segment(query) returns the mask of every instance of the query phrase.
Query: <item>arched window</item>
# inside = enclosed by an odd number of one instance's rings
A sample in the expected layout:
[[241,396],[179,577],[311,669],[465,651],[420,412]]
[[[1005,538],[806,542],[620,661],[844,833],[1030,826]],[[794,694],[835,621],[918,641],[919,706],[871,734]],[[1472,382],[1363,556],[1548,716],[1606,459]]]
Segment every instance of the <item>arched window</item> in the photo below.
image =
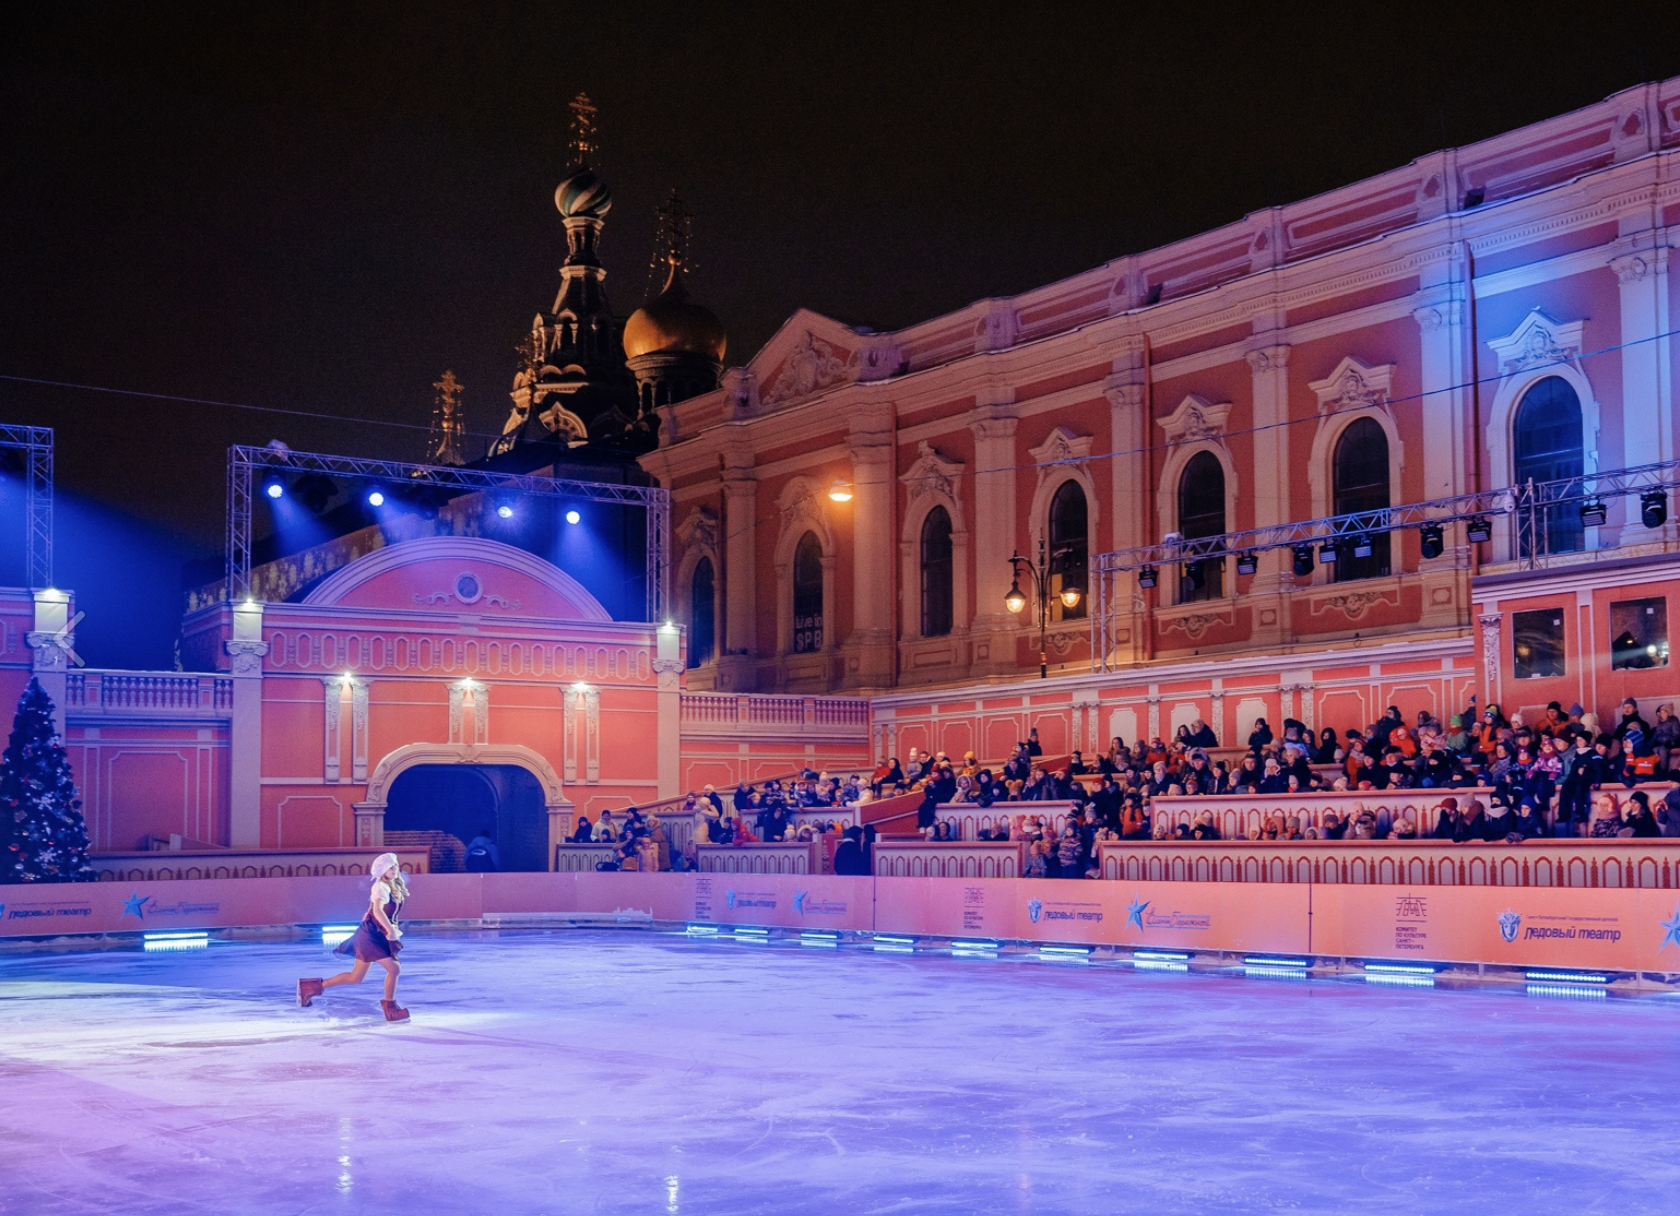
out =
[[[1332,459],[1333,494],[1332,513],[1338,515],[1377,510],[1391,506],[1389,478],[1389,450],[1387,436],[1380,423],[1366,416],[1349,423],[1337,440]],[[1391,572],[1391,536],[1385,529],[1355,536],[1340,544],[1331,575],[1338,582],[1386,576]]]
[[[1203,449],[1189,460],[1180,478],[1178,490],[1178,530],[1185,541],[1220,536],[1226,532],[1226,490],[1223,466],[1212,452]],[[1219,557],[1202,557],[1181,566],[1179,603],[1219,599],[1223,597],[1224,558]]]
[[707,662],[713,657],[715,646],[715,577],[713,565],[709,557],[702,557],[695,567],[691,582],[690,625],[687,665],[692,668]]
[[[1579,479],[1584,471],[1582,410],[1576,393],[1567,381],[1555,376],[1542,379],[1524,393],[1514,419],[1514,481],[1516,485],[1560,481],[1574,483],[1550,492],[1550,498],[1572,497],[1579,492]],[[1521,556],[1577,552],[1585,547],[1585,536],[1577,501],[1557,502],[1538,515],[1531,530],[1519,524]]]
[[814,533],[806,532],[799,541],[794,554],[792,577],[793,591],[793,653],[812,653],[822,650],[824,642],[824,611],[822,549],[820,542]]
[[925,638],[950,634],[953,624],[953,567],[952,522],[949,514],[943,506],[935,506],[925,518],[921,532],[921,633]]
[[[1088,505],[1082,485],[1069,479],[1056,492],[1050,505],[1048,535],[1051,561],[1050,592],[1051,620],[1083,619],[1087,615],[1088,591]],[[1069,608],[1060,601],[1060,593],[1064,587],[1078,587],[1083,594],[1076,606]]]

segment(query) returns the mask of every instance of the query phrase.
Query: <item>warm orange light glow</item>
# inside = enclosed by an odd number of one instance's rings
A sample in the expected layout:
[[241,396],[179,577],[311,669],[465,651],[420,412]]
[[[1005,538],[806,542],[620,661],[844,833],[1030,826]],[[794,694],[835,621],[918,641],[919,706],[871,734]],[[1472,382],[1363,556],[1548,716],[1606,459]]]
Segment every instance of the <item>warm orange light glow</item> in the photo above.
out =
[[828,492],[828,497],[835,502],[847,502],[852,500],[854,493],[850,482],[837,479],[832,483]]

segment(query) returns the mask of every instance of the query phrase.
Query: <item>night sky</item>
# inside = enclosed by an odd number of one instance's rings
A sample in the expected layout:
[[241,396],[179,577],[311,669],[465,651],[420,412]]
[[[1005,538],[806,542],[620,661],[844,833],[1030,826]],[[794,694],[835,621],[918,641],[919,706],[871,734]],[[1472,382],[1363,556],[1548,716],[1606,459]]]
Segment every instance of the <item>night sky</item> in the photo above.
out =
[[1638,26],[1583,10],[1568,20],[1461,4],[1336,16],[1194,6],[843,6],[549,4],[534,5],[16,5],[0,26],[0,125],[7,157],[0,183],[0,373],[392,422],[412,430],[0,382],[0,420],[55,426],[62,503],[58,577],[88,610],[83,650],[95,665],[169,666],[181,559],[220,550],[226,445],[283,439],[294,447],[411,459],[420,456],[435,378],[447,366],[465,383],[470,429],[493,433],[505,418],[517,340],[553,298],[565,240],[551,194],[565,167],[567,101],[585,89],[600,108],[601,170],[615,192],[603,249],[614,307],[625,315],[644,300],[657,203],[676,184],[696,214],[694,291],[729,327],[731,362],[743,361],[800,305],[882,330],[1036,285],[1396,166],[1445,145],[1469,143],[1680,71],[1680,17],[1673,5],[1649,5]]

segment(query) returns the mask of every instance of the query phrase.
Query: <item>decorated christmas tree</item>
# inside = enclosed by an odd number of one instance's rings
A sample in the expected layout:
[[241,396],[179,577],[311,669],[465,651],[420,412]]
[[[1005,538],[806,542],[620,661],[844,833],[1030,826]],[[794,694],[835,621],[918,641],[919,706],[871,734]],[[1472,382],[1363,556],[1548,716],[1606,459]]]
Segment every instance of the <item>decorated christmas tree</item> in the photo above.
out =
[[53,725],[53,702],[37,680],[32,679],[19,702],[10,739],[0,763],[0,882],[41,882],[91,880],[94,875],[88,861],[87,831],[66,751]]

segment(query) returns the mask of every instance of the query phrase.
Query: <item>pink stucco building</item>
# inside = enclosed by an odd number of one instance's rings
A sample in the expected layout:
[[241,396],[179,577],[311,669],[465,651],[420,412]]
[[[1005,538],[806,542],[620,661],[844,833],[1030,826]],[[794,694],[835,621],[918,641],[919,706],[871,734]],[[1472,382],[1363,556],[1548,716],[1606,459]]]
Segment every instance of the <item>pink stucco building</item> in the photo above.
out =
[[[1680,591],[1680,547],[1673,518],[1677,290],[1668,257],[1680,228],[1680,78],[1631,89],[1590,107],[1053,283],[890,333],[870,333],[804,310],[708,392],[725,348],[715,321],[688,317],[676,241],[664,311],[636,331],[633,376],[602,363],[623,332],[603,309],[584,327],[567,295],[537,321],[506,444],[596,425],[560,403],[588,400],[554,351],[588,339],[608,418],[657,416],[658,444],[639,465],[673,496],[669,624],[618,621],[562,566],[483,537],[424,536],[365,553],[285,602],[210,603],[186,619],[183,674],[81,670],[52,638],[74,615],[71,595],[51,589],[0,593],[0,693],[38,674],[60,705],[97,849],[120,852],[154,836],[266,851],[363,847],[430,822],[440,800],[506,816],[528,865],[546,865],[573,816],[810,765],[853,768],[915,745],[995,757],[1037,725],[1048,753],[1163,733],[1198,717],[1239,743],[1256,717],[1361,726],[1388,704],[1451,714],[1477,690],[1515,710],[1577,700],[1604,714],[1623,696],[1667,692],[1667,602]],[[1345,536],[1310,553],[1215,544],[1232,533],[1479,494],[1490,530],[1480,542],[1453,516],[1435,548],[1416,527]],[[574,247],[566,284],[593,283],[592,243],[611,196],[596,181],[559,199]],[[1042,679],[1033,580],[1009,559],[1048,557],[1047,678]],[[1526,518],[1485,497],[1532,484],[1564,489]],[[1144,565],[1125,556],[1174,537],[1203,542],[1195,557]],[[1017,614],[1005,602],[1017,579],[1028,602]],[[1641,514],[1659,491],[1665,518]]]

